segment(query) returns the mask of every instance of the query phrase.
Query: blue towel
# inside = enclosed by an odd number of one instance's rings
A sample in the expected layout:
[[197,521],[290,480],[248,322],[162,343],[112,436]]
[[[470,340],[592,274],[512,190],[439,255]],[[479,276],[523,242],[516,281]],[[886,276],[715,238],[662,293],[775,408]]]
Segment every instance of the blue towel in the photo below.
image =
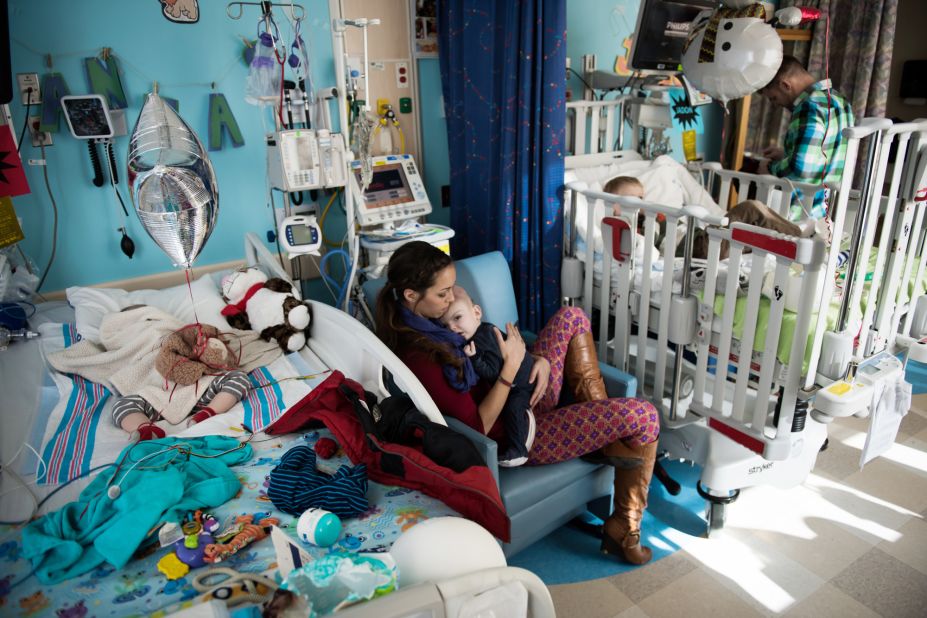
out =
[[[206,507],[216,507],[233,498],[240,489],[240,481],[228,467],[251,460],[253,453],[251,446],[229,437],[206,436],[193,438],[167,438],[141,442],[127,447],[116,461],[124,462],[117,471],[110,467],[100,472],[75,501],[30,523],[23,531],[23,553],[31,562],[40,581],[45,584],[53,584],[91,571],[105,562],[123,568],[152,530],[169,521],[177,522],[189,511]],[[166,448],[178,446],[205,457],[189,456]],[[107,495],[107,489],[118,484],[120,492],[114,500]]]
[[271,471],[267,494],[276,508],[286,513],[298,516],[311,507],[325,509],[343,518],[359,516],[368,509],[367,491],[368,483],[365,464],[361,463],[354,467],[343,465],[331,476],[316,469],[316,452],[308,445],[299,445],[286,452],[281,459],[280,464]]

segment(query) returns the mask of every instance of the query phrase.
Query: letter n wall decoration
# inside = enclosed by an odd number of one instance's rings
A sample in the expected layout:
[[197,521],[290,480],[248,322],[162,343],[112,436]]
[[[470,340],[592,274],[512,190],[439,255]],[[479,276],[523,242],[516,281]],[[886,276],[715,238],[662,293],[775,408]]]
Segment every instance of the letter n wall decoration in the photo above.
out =
[[106,99],[110,109],[124,109],[128,107],[127,99],[119,77],[117,60],[112,56],[107,54],[108,58],[104,60],[95,57],[85,58],[84,63],[86,75],[91,92],[102,96]]
[[241,131],[224,95],[220,93],[210,93],[209,120],[209,130],[208,147],[209,151],[221,150],[223,143],[223,128],[226,130],[235,148],[241,147],[245,144]]

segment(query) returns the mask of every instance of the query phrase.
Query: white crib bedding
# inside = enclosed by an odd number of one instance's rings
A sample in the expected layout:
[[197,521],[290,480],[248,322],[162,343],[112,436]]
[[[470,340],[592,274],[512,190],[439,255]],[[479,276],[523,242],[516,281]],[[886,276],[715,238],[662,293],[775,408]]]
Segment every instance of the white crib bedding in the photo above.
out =
[[[686,204],[703,206],[714,214],[723,214],[723,210],[717,205],[705,189],[684,166],[667,155],[663,155],[651,161],[623,159],[610,164],[591,167],[570,169],[565,172],[565,183],[577,181],[590,190],[601,191],[608,180],[617,176],[631,176],[639,179],[644,187],[644,200],[664,205],[671,208],[679,208]],[[587,238],[588,205],[583,195],[577,195],[576,204],[576,211],[573,215],[576,228],[577,238],[585,242]],[[593,235],[595,252],[601,254],[604,246],[598,224],[605,215],[604,206],[600,203],[595,206]]]

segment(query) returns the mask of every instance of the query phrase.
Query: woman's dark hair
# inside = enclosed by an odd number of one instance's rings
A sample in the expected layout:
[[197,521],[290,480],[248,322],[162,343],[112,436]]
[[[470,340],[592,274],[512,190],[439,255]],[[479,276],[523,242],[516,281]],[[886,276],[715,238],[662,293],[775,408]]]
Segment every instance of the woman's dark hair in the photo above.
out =
[[432,361],[442,364],[450,364],[460,369],[463,363],[461,358],[450,351],[446,346],[432,340],[405,324],[399,312],[405,289],[410,289],[422,295],[434,284],[439,272],[453,263],[449,256],[429,243],[421,241],[413,241],[403,245],[391,256],[387,269],[387,281],[377,297],[375,318],[377,335],[390,349],[398,353],[409,349],[424,352]]

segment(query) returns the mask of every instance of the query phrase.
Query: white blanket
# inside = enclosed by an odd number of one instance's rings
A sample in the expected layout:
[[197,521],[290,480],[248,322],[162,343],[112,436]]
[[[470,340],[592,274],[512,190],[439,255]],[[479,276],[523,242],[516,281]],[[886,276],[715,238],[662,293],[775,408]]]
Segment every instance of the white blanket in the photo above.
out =
[[[108,314],[103,319],[100,329],[100,345],[85,339],[63,350],[48,355],[48,363],[59,372],[76,374],[92,382],[101,384],[120,396],[140,395],[154,407],[171,424],[180,423],[188,414],[214,378],[207,376],[196,384],[188,386],[169,384],[165,388],[165,380],[155,369],[154,365],[162,338],[183,327],[184,323],[155,307],[143,307],[131,311]],[[283,353],[276,343],[263,341],[255,331],[226,330],[231,348],[241,356],[239,365],[242,371],[249,372],[257,367],[269,365]]]
[[[565,175],[565,182],[576,181],[585,184],[589,190],[601,191],[607,181],[617,176],[631,176],[639,179],[644,187],[644,200],[679,209],[684,205],[701,205],[714,214],[725,213],[713,200],[710,195],[699,183],[684,166],[667,155],[663,155],[652,161],[621,161],[605,166],[570,169]],[[586,199],[580,195],[577,200],[577,211],[575,217],[578,238],[584,240],[588,238],[587,223],[588,212]],[[595,253],[601,254],[604,248],[599,225],[605,214],[603,206],[600,202],[595,207],[593,236]],[[580,260],[584,257],[580,252]]]

